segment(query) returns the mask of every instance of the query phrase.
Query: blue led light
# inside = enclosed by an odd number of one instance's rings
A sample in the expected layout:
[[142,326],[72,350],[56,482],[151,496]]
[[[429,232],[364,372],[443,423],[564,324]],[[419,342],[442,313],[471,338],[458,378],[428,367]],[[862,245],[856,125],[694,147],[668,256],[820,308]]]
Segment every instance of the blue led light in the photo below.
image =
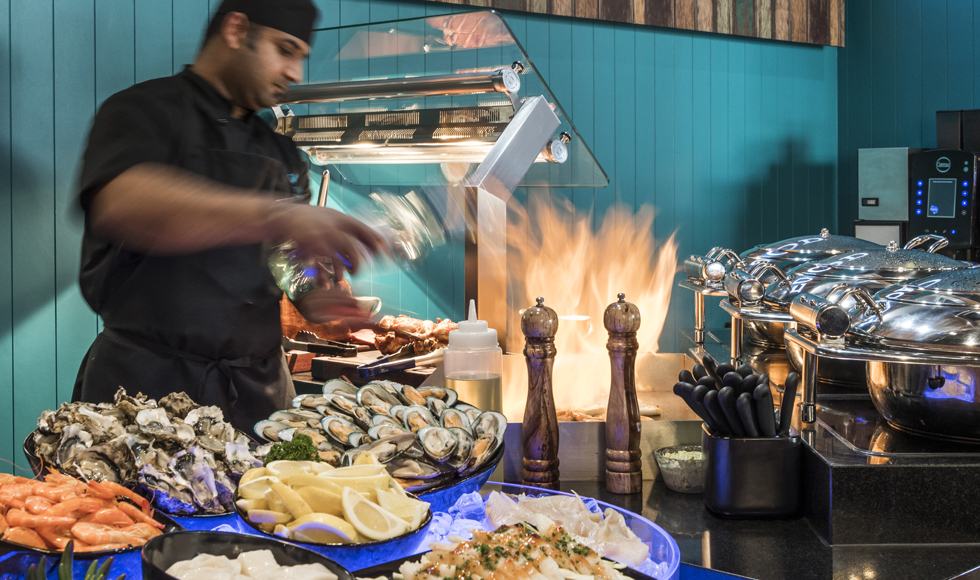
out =
[[918,196],[922,196],[923,195],[923,191],[921,190],[917,190],[917,194]]
[[966,200],[962,200],[961,203],[962,206],[966,207],[968,205],[968,201]]
[[917,182],[917,186],[921,187],[922,185],[923,187],[923,182],[924,181],[920,180]]
[[951,229],[951,234],[955,234],[954,235],[956,234],[956,230],[954,228],[952,231]]
[[969,185],[969,181],[963,181],[962,184],[963,187],[968,187]]
[[921,206],[923,204],[923,200],[921,199],[917,199],[915,204]]
[[922,215],[922,209],[916,209],[916,214],[918,215]]
[[965,190],[961,192],[963,197],[968,197],[969,193],[969,192]]
[[939,214],[939,207],[935,205],[931,205],[929,209],[930,214],[935,215]]

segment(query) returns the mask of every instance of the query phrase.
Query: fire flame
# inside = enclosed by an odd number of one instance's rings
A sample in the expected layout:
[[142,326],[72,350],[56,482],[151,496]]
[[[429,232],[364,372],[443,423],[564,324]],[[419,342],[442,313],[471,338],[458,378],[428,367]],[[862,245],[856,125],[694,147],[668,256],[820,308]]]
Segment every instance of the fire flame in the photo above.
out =
[[[570,202],[554,206],[545,202],[533,201],[533,222],[525,210],[512,204],[508,234],[510,282],[518,307],[525,308],[533,304],[539,295],[559,314],[559,327],[556,339],[557,355],[552,376],[556,408],[584,408],[601,405],[603,412],[609,396],[610,371],[607,347],[608,334],[603,324],[603,313],[621,292],[640,309],[641,323],[637,336],[639,344],[638,359],[657,352],[659,338],[664,326],[677,267],[677,246],[673,233],[666,242],[658,243],[651,234],[655,211],[651,206],[642,206],[635,215],[624,206],[608,209],[597,234],[592,231],[593,216],[576,213]],[[513,421],[522,420],[527,394],[527,375],[514,368],[504,376],[503,411]],[[648,390],[652,386],[637,374],[637,391]],[[516,339],[524,341],[519,331]]]

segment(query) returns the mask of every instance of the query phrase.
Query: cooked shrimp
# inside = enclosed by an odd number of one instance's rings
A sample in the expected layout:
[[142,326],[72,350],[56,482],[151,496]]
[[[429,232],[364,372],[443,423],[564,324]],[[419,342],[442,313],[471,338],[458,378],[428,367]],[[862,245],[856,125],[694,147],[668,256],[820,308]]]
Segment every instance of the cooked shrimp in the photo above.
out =
[[13,509],[7,512],[6,518],[9,525],[15,527],[21,527],[34,528],[42,526],[70,526],[76,522],[75,518],[65,517],[54,517],[42,515],[34,515],[19,509]]
[[5,533],[9,528],[9,526],[4,516],[0,515],[0,534]]
[[157,536],[162,535],[162,531],[154,526],[143,523],[136,523],[123,529],[122,531],[129,534],[134,537],[140,539],[144,542]]
[[78,496],[78,485],[57,485],[39,482],[32,487],[32,494],[46,499],[54,503],[59,503],[68,499]]
[[153,519],[151,515],[148,515],[135,506],[126,502],[122,501],[118,503],[118,509],[120,510],[137,522],[142,522],[157,528],[161,529],[165,528],[163,524]]
[[34,495],[36,496],[30,496],[24,501],[27,511],[35,515],[40,514],[55,504],[42,497]]
[[54,546],[60,550],[64,550],[68,542],[73,539],[70,528],[65,526],[51,527],[42,526],[34,529],[35,532],[49,544]]
[[76,543],[74,547],[76,552],[106,551],[124,549],[132,546],[129,544],[118,543],[114,544],[89,545],[76,539]]
[[45,511],[42,515],[50,517],[59,517],[66,516],[78,518],[82,517],[86,514],[95,512],[105,507],[101,499],[93,498],[84,498],[76,497],[57,504]]
[[48,546],[40,535],[31,529],[18,527],[9,528],[4,534],[2,539],[31,547],[42,549],[48,549]]
[[111,490],[116,495],[122,496],[130,499],[139,506],[146,514],[150,508],[148,500],[137,494],[131,490],[117,483],[107,480],[100,482],[100,484]]
[[144,543],[131,533],[106,525],[87,522],[77,522],[72,526],[71,531],[72,535],[89,544],[95,545],[104,544],[123,544],[132,545]]
[[128,526],[133,524],[134,520],[118,508],[106,508],[82,517],[79,521],[96,523],[110,525]]

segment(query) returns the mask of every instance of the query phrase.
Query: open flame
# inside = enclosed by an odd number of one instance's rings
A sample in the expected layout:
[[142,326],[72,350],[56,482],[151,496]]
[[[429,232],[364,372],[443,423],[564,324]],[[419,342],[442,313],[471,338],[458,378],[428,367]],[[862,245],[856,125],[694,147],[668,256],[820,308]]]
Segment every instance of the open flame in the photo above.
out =
[[[599,405],[604,409],[608,399],[610,378],[609,360],[606,345],[608,334],[603,324],[603,311],[621,292],[639,308],[642,322],[637,335],[639,344],[638,361],[645,355],[656,353],[666,317],[677,266],[677,245],[673,234],[666,242],[658,243],[651,234],[655,209],[643,205],[635,215],[622,206],[607,210],[598,233],[592,233],[592,215],[576,214],[570,202],[557,208],[535,197],[533,222],[525,210],[512,204],[508,232],[510,288],[515,302],[512,306],[519,323],[518,309],[533,305],[536,297],[541,296],[560,316],[556,340],[557,355],[553,375],[553,389],[557,408],[585,408]],[[513,422],[522,420],[527,394],[527,375],[516,364],[503,376],[503,411]],[[653,384],[637,373],[637,391],[651,390]],[[517,330],[515,338],[523,346],[523,336]]]

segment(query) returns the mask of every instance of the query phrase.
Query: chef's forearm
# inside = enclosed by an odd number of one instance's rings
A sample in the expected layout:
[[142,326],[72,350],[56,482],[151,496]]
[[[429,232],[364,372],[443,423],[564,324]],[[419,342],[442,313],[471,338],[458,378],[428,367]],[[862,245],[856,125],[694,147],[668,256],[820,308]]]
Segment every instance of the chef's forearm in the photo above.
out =
[[97,236],[135,251],[157,254],[174,254],[189,253],[213,248],[254,243],[282,235],[278,214],[288,210],[285,203],[277,202],[269,197],[238,190],[175,168],[153,164],[140,164],[119,175],[100,190],[91,202],[88,217],[92,232]]

